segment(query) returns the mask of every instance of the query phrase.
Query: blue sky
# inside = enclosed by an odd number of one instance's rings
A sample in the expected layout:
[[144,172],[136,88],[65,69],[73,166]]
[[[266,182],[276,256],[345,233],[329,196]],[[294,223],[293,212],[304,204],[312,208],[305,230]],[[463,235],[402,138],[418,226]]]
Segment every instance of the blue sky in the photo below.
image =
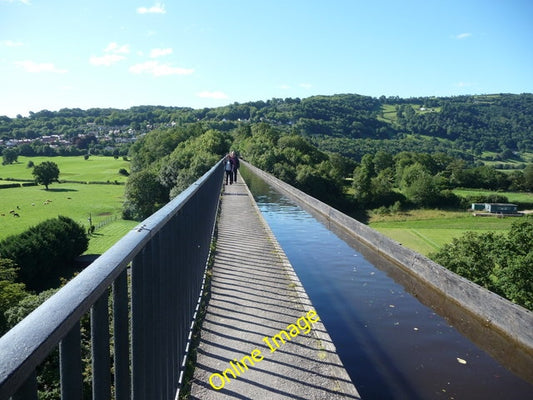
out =
[[149,0],[0,0],[0,114],[12,117],[46,109],[106,107],[126,108],[138,105],[158,105],[200,108],[274,98],[305,97],[321,94],[354,93],[376,97],[383,95],[400,97],[533,92],[533,0],[383,0],[379,1],[359,0],[186,0],[159,1]]

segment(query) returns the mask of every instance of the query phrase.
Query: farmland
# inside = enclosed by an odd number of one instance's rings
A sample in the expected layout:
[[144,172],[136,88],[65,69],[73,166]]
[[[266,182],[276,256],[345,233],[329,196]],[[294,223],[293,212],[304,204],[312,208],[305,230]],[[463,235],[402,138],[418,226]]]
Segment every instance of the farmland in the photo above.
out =
[[33,180],[32,172],[32,168],[28,168],[28,163],[31,161],[36,165],[46,161],[51,161],[56,163],[60,170],[60,181],[101,182],[118,182],[125,183],[128,178],[118,173],[118,171],[123,168],[129,171],[129,162],[122,159],[114,159],[113,157],[91,156],[86,160],[81,156],[71,157],[29,157],[19,156],[17,163],[6,165],[0,165],[0,179],[21,180]]
[[[91,238],[87,253],[100,253],[104,251],[137,223],[135,221],[121,221],[121,214],[124,190],[124,184],[87,184],[66,182],[68,183],[53,183],[47,192],[42,186],[35,186],[0,189],[0,240],[10,235],[18,234],[44,220],[63,215],[71,218],[87,229],[90,217],[94,226],[99,227]],[[19,163],[0,166],[0,177],[24,180],[30,180],[32,168],[26,168],[30,159],[36,165],[44,161],[52,161],[57,163],[61,172],[60,180],[83,182],[124,182],[127,178],[117,173],[120,168],[129,169],[128,162],[110,157],[90,157],[88,161],[80,157],[55,157],[51,158],[39,157],[19,157]]]
[[427,255],[438,250],[445,244],[450,242],[454,238],[461,237],[466,231],[485,232],[507,232],[513,222],[517,221],[517,218],[475,217],[469,212],[454,212],[438,210],[413,210],[408,212],[390,216],[373,216],[370,221],[370,227],[406,246],[422,254]]

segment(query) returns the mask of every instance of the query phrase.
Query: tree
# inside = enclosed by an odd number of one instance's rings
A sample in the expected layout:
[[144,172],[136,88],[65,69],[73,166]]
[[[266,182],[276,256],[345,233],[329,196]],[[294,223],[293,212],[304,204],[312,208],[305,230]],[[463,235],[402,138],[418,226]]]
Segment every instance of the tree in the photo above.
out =
[[409,166],[404,169],[403,172],[400,186],[407,198],[419,206],[430,206],[434,205],[438,198],[438,190],[434,182],[434,179],[424,166],[417,162]]
[[7,148],[5,149],[4,149],[2,153],[3,157],[3,163],[4,165],[11,164],[15,162],[17,162],[19,153],[16,149]]
[[394,161],[392,155],[386,152],[382,151],[378,151],[375,155],[373,161],[374,166],[376,173],[380,173],[379,172],[388,168],[392,168],[394,165]]
[[524,170],[524,185],[526,190],[533,191],[533,163],[529,164],[528,164]]
[[493,278],[493,272],[495,264],[494,253],[494,249],[501,247],[502,237],[492,232],[480,234],[469,231],[464,234],[461,238],[454,238],[451,243],[444,245],[437,253],[429,255],[432,259],[454,272],[477,284],[497,293]]
[[125,191],[125,200],[123,214],[124,219],[132,219],[141,220],[149,216],[168,201],[168,189],[159,182],[157,174],[148,170],[144,170],[130,174]]
[[499,257],[498,264],[495,273],[498,279],[498,285],[506,298],[533,311],[533,253],[531,250],[533,247],[533,224],[530,218],[521,221],[513,223],[508,235],[503,250],[498,252]]
[[10,329],[21,321],[34,310],[38,307],[59,290],[55,288],[53,289],[49,289],[39,293],[40,294],[34,294],[26,293],[26,296],[19,301],[6,311],[5,316],[8,328]]
[[45,185],[46,190],[48,190],[48,186],[53,182],[58,180],[60,171],[56,163],[50,161],[46,161],[34,167],[34,169],[32,173],[35,177],[35,181],[39,184]]
[[352,185],[355,191],[355,199],[362,204],[366,205],[372,201],[372,179],[375,175],[373,159],[372,155],[366,154],[361,161],[361,165],[355,168],[353,176],[353,181]]
[[18,304],[18,302],[29,294],[25,291],[25,285],[22,283],[16,283],[17,273],[18,269],[15,263],[8,259],[0,258],[0,336],[7,331],[10,327],[8,323],[8,319],[5,312],[12,307]]
[[533,254],[530,250],[533,246],[533,222],[531,218],[524,217],[522,221],[513,223],[508,235],[501,235],[490,232],[479,234],[467,231],[461,238],[454,238],[451,243],[444,246],[436,253],[429,255],[432,259],[454,272],[528,309],[533,309]]

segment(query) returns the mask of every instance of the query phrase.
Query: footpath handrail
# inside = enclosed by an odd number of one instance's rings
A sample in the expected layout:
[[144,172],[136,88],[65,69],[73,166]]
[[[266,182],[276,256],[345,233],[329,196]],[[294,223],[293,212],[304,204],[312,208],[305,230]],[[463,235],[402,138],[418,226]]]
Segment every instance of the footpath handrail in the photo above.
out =
[[[92,384],[93,399],[173,399],[182,373],[192,325],[205,279],[205,269],[215,224],[222,182],[222,169],[220,160],[214,167],[174,199],[127,234],[112,247],[0,339],[0,399],[14,398],[37,399],[36,369],[59,344],[62,398],[82,399],[82,372],[80,326],[81,317],[91,312]],[[111,296],[113,307],[110,319],[108,304]],[[113,358],[110,354],[110,342],[113,342]]]

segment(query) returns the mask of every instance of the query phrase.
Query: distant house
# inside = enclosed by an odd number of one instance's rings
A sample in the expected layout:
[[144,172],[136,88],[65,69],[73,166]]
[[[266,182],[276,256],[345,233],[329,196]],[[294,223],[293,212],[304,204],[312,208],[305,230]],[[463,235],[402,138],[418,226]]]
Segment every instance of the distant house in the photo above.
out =
[[472,203],[471,209],[475,211],[482,211],[494,214],[517,214],[517,205],[513,204],[501,203]]
[[471,208],[474,211],[485,211],[485,204],[483,203],[472,203]]
[[517,212],[517,205],[513,204],[499,203],[486,203],[485,206],[486,211],[493,213],[514,214],[518,213]]

